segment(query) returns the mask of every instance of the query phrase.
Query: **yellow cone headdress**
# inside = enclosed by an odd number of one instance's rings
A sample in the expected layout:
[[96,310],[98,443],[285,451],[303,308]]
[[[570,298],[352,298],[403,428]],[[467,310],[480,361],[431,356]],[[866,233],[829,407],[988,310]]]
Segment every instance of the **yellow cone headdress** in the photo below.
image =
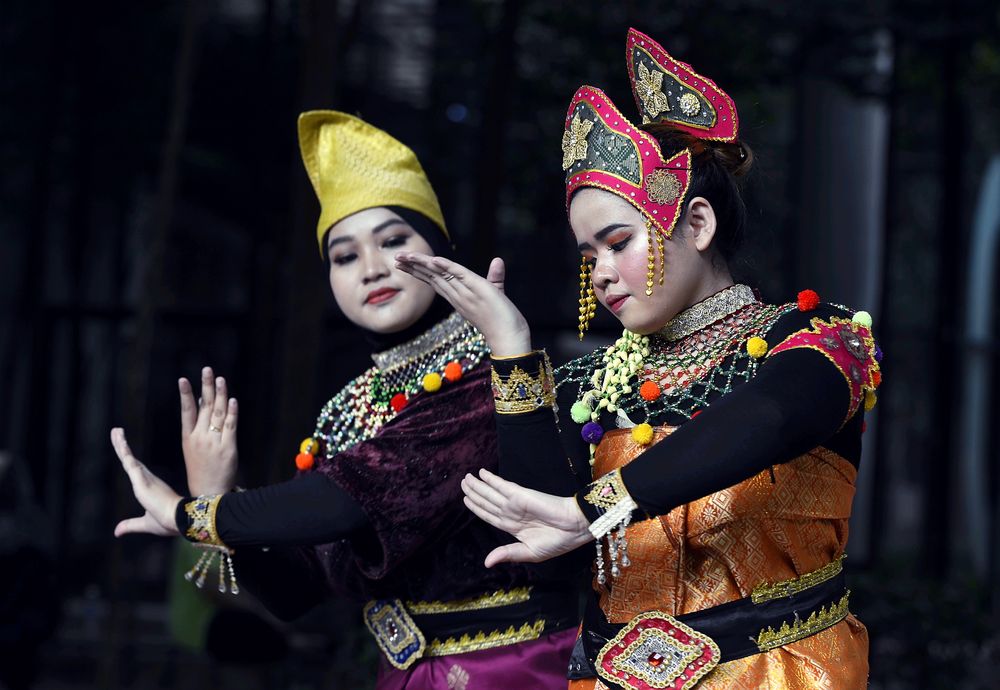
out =
[[321,206],[317,235],[321,256],[324,252],[322,241],[328,229],[343,218],[365,209],[382,206],[400,206],[420,213],[435,223],[450,240],[437,197],[413,151],[383,131],[374,127],[358,118],[342,112],[325,110],[301,113],[298,122],[299,143],[304,164]]

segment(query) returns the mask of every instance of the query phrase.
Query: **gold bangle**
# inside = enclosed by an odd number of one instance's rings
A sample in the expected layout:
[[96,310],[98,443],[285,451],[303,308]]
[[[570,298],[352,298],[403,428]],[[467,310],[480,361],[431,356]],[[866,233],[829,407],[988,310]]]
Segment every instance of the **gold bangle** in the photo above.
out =
[[540,408],[553,408],[555,401],[555,387],[551,364],[546,353],[542,351],[537,376],[528,373],[516,365],[510,373],[502,377],[494,366],[491,377],[496,412],[500,414],[521,414],[535,411]]

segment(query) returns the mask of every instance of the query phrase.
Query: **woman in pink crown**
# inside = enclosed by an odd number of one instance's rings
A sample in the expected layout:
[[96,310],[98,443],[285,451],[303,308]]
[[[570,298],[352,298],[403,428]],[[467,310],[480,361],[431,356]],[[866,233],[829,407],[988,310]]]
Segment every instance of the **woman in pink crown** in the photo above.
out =
[[[502,476],[484,471],[463,481],[467,505],[478,516],[518,538],[488,555],[487,564],[542,561],[588,544],[595,554],[593,589],[570,665],[570,688],[824,688],[846,690],[866,687],[868,643],[865,627],[852,615],[842,567],[860,454],[864,411],[872,407],[881,377],[869,314],[826,304],[807,289],[792,304],[764,305],[749,287],[734,283],[729,269],[747,221],[736,182],[753,161],[749,149],[739,141],[736,105],[716,84],[670,56],[648,36],[630,29],[626,45],[629,73],[642,124],[634,126],[598,88],[582,86],[570,102],[562,143],[569,220],[581,254],[580,336],[600,302],[623,323],[623,335],[612,345],[552,370],[545,354],[532,350],[529,328],[518,311],[494,284],[445,259],[404,252],[399,265],[432,285],[483,333],[491,348]],[[501,278],[503,265],[496,259],[490,277]]]

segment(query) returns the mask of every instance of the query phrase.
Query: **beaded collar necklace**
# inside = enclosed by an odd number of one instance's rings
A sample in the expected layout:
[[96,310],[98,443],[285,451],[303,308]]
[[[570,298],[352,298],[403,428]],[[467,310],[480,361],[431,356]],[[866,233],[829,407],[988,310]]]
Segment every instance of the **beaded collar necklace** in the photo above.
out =
[[745,285],[737,284],[725,289],[686,309],[665,325],[657,334],[669,341],[677,341],[706,327],[757,301],[752,289]]
[[402,366],[408,365],[430,354],[434,351],[446,347],[452,341],[460,337],[469,325],[456,311],[446,318],[415,338],[385,351],[372,354],[372,358],[376,366],[383,374],[387,374]]
[[456,312],[414,339],[385,351],[373,354],[374,366],[352,381],[324,406],[317,420],[314,434],[300,444],[296,465],[301,470],[311,469],[316,455],[322,452],[328,459],[355,444],[372,438],[383,426],[405,408],[414,396],[437,393],[442,387],[459,381],[463,375],[479,365],[489,352],[483,336]]

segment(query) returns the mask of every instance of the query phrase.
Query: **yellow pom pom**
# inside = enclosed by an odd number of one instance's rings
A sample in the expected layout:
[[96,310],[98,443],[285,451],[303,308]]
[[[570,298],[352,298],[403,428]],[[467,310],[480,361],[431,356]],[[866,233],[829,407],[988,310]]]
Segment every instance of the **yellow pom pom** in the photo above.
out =
[[866,390],[864,398],[864,408],[866,412],[871,411],[875,406],[877,402],[877,396],[873,390]]
[[768,345],[766,341],[759,337],[752,337],[747,341],[746,348],[749,355],[755,359],[759,359],[765,355],[768,350]]
[[651,425],[647,423],[641,423],[632,428],[631,433],[632,438],[637,444],[645,446],[652,442],[654,435],[654,431]]
[[435,372],[433,372],[424,376],[422,383],[424,391],[431,393],[436,392],[442,387],[442,379],[441,375]]
[[319,442],[310,437],[303,440],[300,445],[299,449],[299,453],[315,455],[319,449]]
[[873,322],[871,314],[866,311],[859,311],[853,315],[852,321],[857,324],[867,328],[871,328]]

